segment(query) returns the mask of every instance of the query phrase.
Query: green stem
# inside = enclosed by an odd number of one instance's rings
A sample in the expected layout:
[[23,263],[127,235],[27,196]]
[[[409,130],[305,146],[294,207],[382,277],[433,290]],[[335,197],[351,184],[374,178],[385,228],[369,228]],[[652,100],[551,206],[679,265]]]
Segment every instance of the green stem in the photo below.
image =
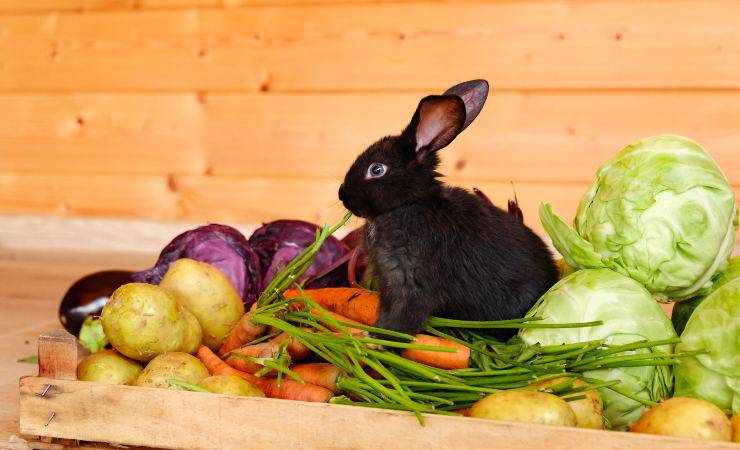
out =
[[175,379],[166,380],[168,384],[177,386],[182,387],[191,391],[206,393],[213,393],[206,389],[201,387],[181,380]]

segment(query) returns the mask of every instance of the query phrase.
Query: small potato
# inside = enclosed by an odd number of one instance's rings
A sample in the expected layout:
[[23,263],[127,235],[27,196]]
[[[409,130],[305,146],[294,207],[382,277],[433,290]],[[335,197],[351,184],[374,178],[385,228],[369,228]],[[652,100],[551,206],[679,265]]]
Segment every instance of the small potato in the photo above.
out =
[[[580,392],[573,395],[584,395],[587,397],[581,400],[567,401],[568,406],[574,411],[577,423],[577,427],[583,428],[604,429],[603,406],[603,401],[600,394],[595,390]],[[555,379],[533,383],[532,386],[543,387],[547,388],[564,382],[569,380],[568,376]],[[588,385],[584,381],[575,379],[572,384],[573,387],[579,387]]]
[[206,263],[196,261],[191,259],[183,258],[173,262],[163,278],[159,286],[173,294],[177,300],[181,304],[196,316],[203,330],[203,344],[214,350],[218,349],[232,328],[245,312],[242,300],[235,288],[226,275],[218,269]]
[[711,403],[704,400],[689,398],[675,397],[664,401],[649,410],[641,416],[639,420],[630,426],[630,431],[643,433],[724,441],[730,441],[732,436],[732,430],[730,421],[720,409]]
[[244,379],[236,375],[230,374],[225,375],[219,375],[208,377],[201,381],[198,385],[199,386],[214,393],[237,396],[251,396],[264,397],[264,393],[259,389]]
[[734,414],[732,417],[731,421],[732,429],[732,441],[738,443],[740,443],[740,414]]
[[565,401],[552,394],[536,391],[501,391],[487,396],[475,403],[470,410],[470,417],[515,421],[549,425],[570,426],[576,426],[577,421],[575,414]]
[[118,353],[117,351],[111,349],[102,351],[86,356],[80,363],[77,368],[77,378],[81,381],[88,381],[109,384],[123,385],[130,384],[139,374],[143,368],[136,362]]
[[122,354],[138,361],[149,361],[159,354],[171,351],[196,352],[202,331],[197,320],[167,291],[157,286],[143,283],[128,283],[116,289],[102,311],[101,318],[104,331],[112,346]]
[[170,384],[167,380],[175,379],[192,384],[197,384],[209,376],[208,370],[197,358],[187,353],[179,352],[168,352],[155,357],[142,371],[132,384],[136,386],[162,388],[181,390],[186,390],[179,386]]

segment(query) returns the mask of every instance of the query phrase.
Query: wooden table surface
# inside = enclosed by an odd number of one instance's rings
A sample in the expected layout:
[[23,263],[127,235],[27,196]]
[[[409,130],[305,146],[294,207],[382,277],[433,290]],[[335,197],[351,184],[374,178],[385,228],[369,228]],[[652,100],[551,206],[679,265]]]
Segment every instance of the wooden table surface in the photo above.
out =
[[147,267],[154,262],[157,254],[107,253],[44,252],[0,249],[0,448],[27,449],[23,442],[18,440],[18,381],[21,376],[36,374],[37,368],[36,364],[19,363],[18,359],[36,354],[36,339],[41,332],[61,327],[57,317],[57,309],[62,296],[71,283],[80,277],[93,271],[118,268],[123,269],[138,269]]

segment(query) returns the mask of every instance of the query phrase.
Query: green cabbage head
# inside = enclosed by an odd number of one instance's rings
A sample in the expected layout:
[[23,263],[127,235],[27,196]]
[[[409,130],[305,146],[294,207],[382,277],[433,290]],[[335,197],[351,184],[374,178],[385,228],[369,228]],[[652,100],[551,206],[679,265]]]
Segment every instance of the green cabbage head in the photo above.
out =
[[710,401],[722,409],[731,410],[736,414],[740,413],[740,278],[734,278],[712,293],[696,307],[688,321],[681,336],[681,343],[676,346],[677,351],[707,350],[707,353],[681,359],[681,363],[674,369],[675,377],[675,396],[694,397]]
[[676,303],[672,311],[671,319],[675,329],[678,334],[682,334],[686,324],[691,315],[696,308],[700,304],[713,292],[734,279],[740,277],[740,257],[735,257],[729,261],[727,268],[723,271],[717,273],[714,278],[711,290],[704,295],[699,295],[690,299]]
[[[644,340],[659,340],[675,338],[676,334],[667,316],[644,287],[632,279],[608,269],[586,269],[574,273],[562,279],[543,295],[526,316],[542,317],[542,323],[562,323],[603,321],[603,325],[583,328],[531,328],[522,330],[520,334],[525,343],[532,345],[538,342],[544,345],[557,345],[604,339],[606,344],[619,345]],[[605,381],[620,380],[619,388],[641,398],[656,401],[669,397],[673,387],[673,381],[670,368],[666,366],[640,366],[585,371],[583,375]],[[613,429],[623,429],[641,416],[644,406],[640,403],[606,388],[600,390],[604,403],[604,414]],[[666,345],[624,353],[652,353],[672,354],[672,346]]]
[[737,223],[737,214],[733,189],[715,162],[696,142],[681,136],[660,136],[644,139],[627,147],[598,169],[596,180],[580,201],[573,229],[554,214],[549,204],[541,204],[540,217],[546,231],[569,265],[578,268],[609,268],[639,281],[659,300],[680,300],[689,298],[710,287],[713,275],[726,263],[734,246]]

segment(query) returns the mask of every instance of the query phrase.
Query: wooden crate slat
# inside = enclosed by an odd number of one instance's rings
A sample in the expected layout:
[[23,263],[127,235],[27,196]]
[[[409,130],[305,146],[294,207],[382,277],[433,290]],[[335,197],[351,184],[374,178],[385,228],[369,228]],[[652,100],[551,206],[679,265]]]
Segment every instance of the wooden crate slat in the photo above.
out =
[[[169,448],[349,448],[364,449],[397,448],[411,449],[452,448],[465,449],[497,447],[504,448],[592,449],[613,450],[636,447],[657,450],[715,450],[735,448],[734,444],[601,431],[443,416],[425,416],[426,426],[421,426],[411,413],[336,405],[297,402],[260,398],[231,397],[170,390],[121,386],[33,377],[21,379],[20,390],[21,432],[26,434]],[[46,399],[35,395],[49,382],[56,386],[56,393]],[[54,418],[46,425],[51,412],[55,412]]]
[[601,2],[597,1],[473,2],[462,8],[451,2],[434,3],[346,4],[316,5],[309,8],[286,6],[222,9],[145,10],[133,12],[0,16],[0,90],[221,90],[258,91],[263,89],[289,91],[412,90],[441,89],[453,81],[478,77],[494,80],[499,89],[670,88],[739,88],[740,80],[740,29],[737,25],[740,3],[729,1],[687,1],[677,0],[669,2]]

